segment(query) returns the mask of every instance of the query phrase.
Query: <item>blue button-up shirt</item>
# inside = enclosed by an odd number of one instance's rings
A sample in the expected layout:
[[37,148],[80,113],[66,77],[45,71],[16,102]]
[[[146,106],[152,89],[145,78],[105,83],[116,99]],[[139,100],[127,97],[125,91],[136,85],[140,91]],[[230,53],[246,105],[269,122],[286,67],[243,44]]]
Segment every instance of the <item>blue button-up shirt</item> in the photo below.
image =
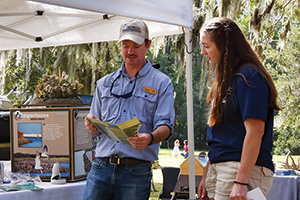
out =
[[[124,63],[123,63],[121,68],[97,81],[97,86],[91,106],[90,112],[101,120],[118,124],[131,119],[137,117],[141,123],[139,131],[141,133],[151,132],[160,126],[165,125],[169,126],[173,133],[175,115],[174,106],[174,96],[173,98],[174,89],[170,78],[158,70],[152,67],[150,62],[147,62],[141,70],[139,71],[137,76],[130,78],[126,73]],[[95,156],[98,157],[108,157],[113,155],[117,155],[120,157],[131,157],[146,160],[153,161],[158,159],[159,144],[154,144],[149,146],[144,150],[138,150],[131,146],[110,139],[105,134],[101,134],[100,142],[98,143]],[[112,95],[111,93],[119,95],[130,93],[133,90],[132,96],[128,98],[118,98]]]

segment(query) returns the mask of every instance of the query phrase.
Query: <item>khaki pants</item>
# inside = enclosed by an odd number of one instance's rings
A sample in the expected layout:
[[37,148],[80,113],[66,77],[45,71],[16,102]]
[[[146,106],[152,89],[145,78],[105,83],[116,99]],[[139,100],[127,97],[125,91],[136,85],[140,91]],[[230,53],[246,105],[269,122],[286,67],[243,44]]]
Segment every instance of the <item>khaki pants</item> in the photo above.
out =
[[[240,162],[221,162],[223,163],[211,164],[210,163],[206,179],[206,188],[208,193],[208,197],[217,200],[230,200],[230,194],[234,184],[239,166]],[[273,172],[269,169],[264,167],[258,166],[254,166],[251,176],[248,183],[248,191],[249,191],[258,187],[262,190],[263,194],[266,196],[271,188],[273,180]]]

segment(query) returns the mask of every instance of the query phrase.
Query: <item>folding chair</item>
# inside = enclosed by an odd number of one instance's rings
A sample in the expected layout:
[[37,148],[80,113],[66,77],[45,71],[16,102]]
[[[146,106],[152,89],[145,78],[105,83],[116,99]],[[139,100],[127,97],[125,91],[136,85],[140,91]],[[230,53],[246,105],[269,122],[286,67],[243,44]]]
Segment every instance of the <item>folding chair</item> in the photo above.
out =
[[173,191],[177,181],[179,173],[180,173],[180,168],[178,167],[161,167],[162,172],[163,176],[163,186],[161,191],[159,195],[159,199],[166,200],[167,200],[171,199],[172,195],[170,193]]

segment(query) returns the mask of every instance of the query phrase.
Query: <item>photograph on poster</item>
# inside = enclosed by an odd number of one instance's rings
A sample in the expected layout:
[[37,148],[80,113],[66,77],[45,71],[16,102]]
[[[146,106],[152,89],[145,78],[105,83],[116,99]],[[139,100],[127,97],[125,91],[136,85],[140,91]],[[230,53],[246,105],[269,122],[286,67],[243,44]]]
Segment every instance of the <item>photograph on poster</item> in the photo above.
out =
[[18,146],[21,147],[42,147],[42,124],[40,123],[18,123]]
[[82,151],[79,151],[75,152],[74,163],[75,161],[75,177],[77,177],[85,175],[89,172],[92,166],[92,151],[80,150]]

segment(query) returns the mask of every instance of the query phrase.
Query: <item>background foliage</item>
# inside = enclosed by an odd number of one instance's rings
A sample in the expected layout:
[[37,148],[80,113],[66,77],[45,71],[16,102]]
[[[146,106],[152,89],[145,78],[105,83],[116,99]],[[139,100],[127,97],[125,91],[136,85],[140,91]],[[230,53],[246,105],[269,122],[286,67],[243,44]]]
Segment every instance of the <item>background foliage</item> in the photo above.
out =
[[[275,116],[274,149],[274,154],[285,154],[290,151],[294,154],[300,154],[299,113],[299,58],[299,33],[300,11],[299,0],[216,0],[194,0],[194,28],[192,41],[184,41],[184,35],[168,36],[153,38],[152,46],[147,56],[151,61],[160,64],[160,70],[168,75],[172,79],[176,93],[175,102],[176,119],[175,134],[168,143],[164,141],[163,146],[173,148],[173,141],[178,138],[182,141],[187,137],[185,64],[184,59],[186,42],[193,42],[193,88],[195,149],[207,149],[206,142],[206,116],[207,106],[204,101],[208,90],[207,83],[207,59],[201,55],[201,48],[199,40],[199,30],[205,20],[215,16],[226,16],[237,22],[269,71],[272,75],[279,94],[282,110]],[[16,85],[19,95],[13,95],[9,97],[15,104],[24,104],[34,97],[34,90],[41,76],[49,70],[53,73],[58,73],[58,66],[69,75],[71,83],[76,79],[85,86],[79,93],[92,95],[95,88],[95,81],[118,68],[122,61],[119,46],[116,42],[100,42],[98,43],[50,47],[44,48],[12,50],[0,52],[0,82],[0,95],[5,95]]]

